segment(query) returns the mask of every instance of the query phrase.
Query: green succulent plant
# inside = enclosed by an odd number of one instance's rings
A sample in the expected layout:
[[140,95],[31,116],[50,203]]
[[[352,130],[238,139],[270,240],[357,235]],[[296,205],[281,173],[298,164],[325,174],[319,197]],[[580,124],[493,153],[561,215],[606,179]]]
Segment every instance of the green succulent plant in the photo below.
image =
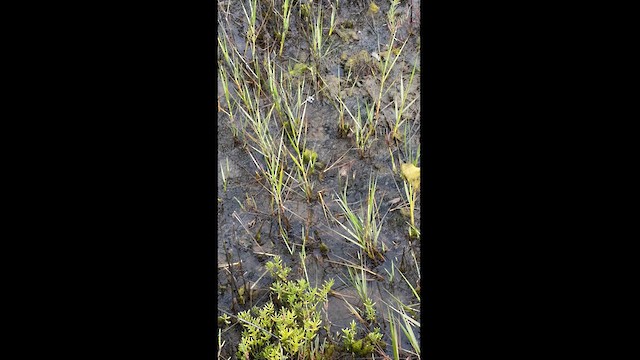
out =
[[376,345],[383,346],[383,342],[381,341],[382,335],[380,328],[375,328],[373,332],[369,332],[367,335],[360,339],[356,339],[357,332],[355,320],[352,321],[349,328],[342,329],[345,350],[353,353],[359,356],[365,356],[372,353]]
[[317,335],[322,323],[317,307],[319,304],[327,301],[327,295],[333,285],[333,279],[325,282],[323,286],[318,288],[310,286],[306,279],[287,280],[292,269],[283,265],[281,258],[277,256],[266,264],[267,269],[275,280],[270,289],[272,293],[272,300],[260,307],[256,307],[239,313],[238,317],[243,327],[242,337],[238,347],[237,358],[242,359],[265,359],[269,360],[282,359],[310,359],[313,352],[313,341]]

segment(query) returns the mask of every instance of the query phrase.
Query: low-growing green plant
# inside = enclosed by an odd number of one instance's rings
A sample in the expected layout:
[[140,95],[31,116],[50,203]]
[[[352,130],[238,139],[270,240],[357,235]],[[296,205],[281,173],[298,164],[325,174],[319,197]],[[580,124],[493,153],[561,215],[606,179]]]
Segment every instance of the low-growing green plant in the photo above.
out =
[[381,341],[382,335],[379,328],[375,328],[373,332],[370,332],[365,336],[357,340],[357,330],[355,320],[352,321],[349,328],[342,329],[345,350],[359,356],[365,356],[371,354],[377,346],[383,347],[383,342]]
[[327,301],[327,295],[333,285],[333,280],[327,281],[319,288],[311,287],[306,279],[287,280],[292,269],[284,265],[280,257],[277,256],[266,264],[267,269],[275,280],[270,289],[273,295],[272,299],[261,307],[257,307],[238,313],[237,317],[241,321],[243,328],[242,336],[238,347],[237,358],[242,359],[266,359],[270,360],[291,359],[311,359],[312,354],[318,355],[318,341],[314,342],[322,323],[317,307],[319,304]]
[[231,323],[229,315],[225,314],[222,314],[222,315],[218,317],[218,326],[221,326],[219,327],[230,325]]
[[313,21],[311,30],[312,38],[312,44],[311,49],[316,59],[320,59],[323,55],[323,44],[324,46],[323,37],[323,25],[322,4],[319,4],[318,9],[317,15]]
[[[329,36],[325,37],[324,28],[325,15],[323,13],[323,2],[317,2],[317,10],[313,8],[314,1],[311,1],[306,4],[301,4],[300,8],[302,20],[306,24],[301,28],[305,34],[313,60],[316,65],[321,63],[335,48],[332,48],[332,44]],[[313,75],[316,92],[319,91],[320,83],[319,74],[316,70]],[[330,24],[329,31],[331,34],[335,28],[335,14],[333,20],[333,25]]]
[[368,321],[372,322],[376,320],[376,315],[375,304],[372,300],[371,298],[367,297],[363,303],[363,304],[365,308],[365,317]]

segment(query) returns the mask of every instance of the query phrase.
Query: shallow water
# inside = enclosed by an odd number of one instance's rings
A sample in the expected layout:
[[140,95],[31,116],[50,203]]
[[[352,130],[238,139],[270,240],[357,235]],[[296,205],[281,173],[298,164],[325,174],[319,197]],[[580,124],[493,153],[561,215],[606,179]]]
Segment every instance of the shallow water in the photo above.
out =
[[[328,304],[331,338],[341,343],[336,334],[354,319],[345,303],[344,298],[357,308],[362,304],[351,284],[345,262],[360,263],[357,257],[358,248],[337,235],[345,231],[326,218],[320,201],[308,201],[301,190],[294,185],[286,194],[285,206],[291,227],[288,240],[296,245],[292,256],[279,233],[277,217],[271,211],[267,181],[256,177],[256,166],[249,155],[250,148],[234,140],[225,114],[218,111],[218,164],[222,165],[227,182],[225,192],[219,168],[218,195],[218,307],[221,312],[233,314],[264,303],[268,298],[268,288],[272,280],[265,272],[264,263],[271,257],[262,253],[280,255],[292,271],[294,277],[304,276],[299,255],[305,241],[307,275],[312,285],[319,285],[331,278],[335,278],[334,295],[329,296]],[[403,180],[393,169],[390,151],[385,136],[389,130],[387,123],[393,121],[393,105],[381,109],[375,139],[364,156],[356,149],[353,137],[341,136],[338,131],[338,113],[327,97],[337,93],[333,88],[317,93],[310,78],[306,96],[314,96],[315,100],[307,104],[305,120],[307,127],[307,147],[317,152],[319,160],[328,165],[313,176],[314,193],[321,192],[329,211],[336,216],[341,212],[335,199],[347,183],[347,199],[352,208],[359,209],[367,197],[370,175],[377,177],[376,199],[383,224],[379,240],[385,245],[384,261],[367,261],[367,269],[380,276],[368,275],[369,295],[376,303],[378,325],[386,336],[382,340],[390,344],[385,301],[397,308],[389,292],[406,304],[418,303],[411,290],[397,272],[399,267],[414,287],[419,283],[418,267],[410,251],[420,260],[420,241],[408,239],[408,218],[397,208],[404,199]],[[389,3],[379,3],[380,11],[375,16],[367,15],[368,3],[342,1],[338,13],[338,23],[351,22],[359,40],[345,41],[335,34],[330,39],[334,48],[318,67],[321,76],[331,79],[339,74],[344,78],[345,69],[339,57],[344,53],[350,56],[364,49],[369,53],[380,52],[389,41],[389,30],[385,23]],[[404,74],[406,82],[413,65],[419,62],[419,24],[400,26],[397,39],[408,40],[389,80],[389,90],[383,98],[383,107],[399,96],[399,77]],[[219,23],[235,40],[240,51],[244,52],[244,14],[239,2],[220,2],[219,7]],[[275,61],[285,68],[291,64],[291,58],[307,60],[309,46],[300,29],[302,21],[293,15],[291,31],[288,35],[285,55]],[[373,73],[359,78],[351,92],[340,92],[343,100],[352,110],[380,88],[375,79],[381,75]],[[419,147],[420,107],[418,73],[408,96],[409,101],[418,98],[404,116],[415,131],[408,140],[414,148]],[[240,325],[223,328],[223,358],[234,358],[240,335]],[[247,283],[253,290],[244,304],[239,304],[234,289]],[[399,158],[405,158],[404,149],[391,146],[397,167]],[[400,9],[408,14],[408,5],[420,6],[418,1],[401,2]],[[396,266],[393,282],[388,282],[393,262]],[[403,334],[402,349],[412,349]],[[416,226],[420,223],[419,199],[416,212]],[[330,250],[324,255],[320,249],[321,242]],[[330,9],[325,1],[325,14],[330,14]],[[220,102],[224,106],[224,98],[220,90]],[[303,241],[303,228],[308,237]],[[392,354],[388,345],[385,353]]]

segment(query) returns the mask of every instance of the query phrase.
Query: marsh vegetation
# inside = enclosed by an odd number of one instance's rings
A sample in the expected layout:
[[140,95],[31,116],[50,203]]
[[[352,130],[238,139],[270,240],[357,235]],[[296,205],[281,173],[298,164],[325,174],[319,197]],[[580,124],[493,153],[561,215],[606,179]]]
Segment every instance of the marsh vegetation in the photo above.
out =
[[420,26],[418,1],[243,0],[218,2],[218,196],[218,325],[217,353],[219,359],[384,359],[420,359],[420,153]]

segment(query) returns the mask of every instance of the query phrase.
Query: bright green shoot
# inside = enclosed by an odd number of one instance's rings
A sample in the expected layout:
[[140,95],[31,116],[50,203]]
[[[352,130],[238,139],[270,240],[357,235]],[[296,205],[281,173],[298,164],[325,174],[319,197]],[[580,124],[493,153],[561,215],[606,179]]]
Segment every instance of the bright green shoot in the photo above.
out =
[[392,351],[394,360],[400,360],[399,353],[400,343],[399,332],[398,332],[396,320],[394,316],[390,311],[388,307],[387,310],[389,327],[391,334]]
[[313,42],[312,48],[318,59],[322,56],[323,38],[323,23],[322,8],[321,4],[318,8],[318,13],[315,19],[312,30]]
[[358,129],[356,136],[357,143],[358,147],[361,151],[361,156],[364,156],[365,149],[368,149],[372,135],[375,139],[375,132],[377,124],[376,118],[374,116],[374,108],[373,104],[369,105],[366,101],[365,103],[366,117],[366,122],[364,126]]
[[400,2],[400,0],[391,0],[391,2],[388,13],[387,14],[387,20],[390,31],[390,32],[395,34],[397,28],[396,27],[396,16],[397,8]]
[[330,26],[328,36],[330,37],[332,34],[335,28],[335,20],[337,8],[337,2],[336,5],[331,4],[332,11],[331,13]]
[[[409,308],[394,296],[392,295],[393,299],[401,306],[397,309],[383,300],[387,307],[388,320],[389,322],[392,341],[392,345],[394,356],[394,360],[398,358],[400,350],[415,356],[419,359],[420,357],[420,345],[416,333],[419,332],[420,323],[410,315],[406,313],[405,308]],[[397,326],[399,324],[402,330],[412,347],[413,351],[401,348],[400,343],[400,338]],[[393,311],[400,317],[398,319],[395,317]],[[402,320],[397,322],[396,320]]]
[[251,44],[251,57],[254,58],[256,51],[256,41],[258,36],[257,29],[257,0],[250,0],[249,2],[250,14],[248,14],[243,2],[241,2],[242,7],[248,24],[247,29],[246,37],[247,41],[247,49]]
[[283,13],[282,17],[283,23],[283,30],[281,34],[279,55],[281,56],[282,55],[285,38],[287,32],[289,28],[290,17],[292,12],[292,7],[290,1],[291,0],[284,0],[283,5]]
[[292,91],[287,92],[283,88],[283,99],[284,109],[287,119],[283,124],[284,131],[288,137],[292,150],[287,150],[295,166],[298,181],[308,201],[312,200],[315,196],[313,189],[313,183],[311,178],[311,174],[314,170],[315,163],[317,159],[317,153],[311,149],[307,148],[307,124],[305,120],[307,102],[304,98],[304,92],[305,82],[304,78],[298,85],[295,97],[295,104],[286,94]]
[[[275,64],[272,62],[270,54],[267,52],[265,59],[265,65],[267,73],[267,87],[270,93],[272,99],[275,106],[276,111],[279,116],[283,115],[282,105],[281,104],[282,100],[278,89],[282,87],[277,83],[277,73]],[[282,82],[282,71],[280,71],[280,82]]]
[[399,307],[399,310],[388,304],[387,303],[388,308],[392,309],[399,315],[402,322],[399,323],[402,330],[405,335],[409,341],[414,351],[414,354],[420,358],[420,349],[419,342],[416,335],[414,328],[420,329],[420,323],[404,311],[404,306]]
[[361,266],[358,272],[351,267],[347,267],[349,274],[349,278],[352,285],[355,289],[362,302],[364,309],[362,316],[371,322],[375,321],[376,317],[375,304],[369,296],[367,285],[368,280],[364,270],[364,265],[362,262],[362,256],[360,250],[357,255],[361,260]]
[[221,31],[224,35],[224,37],[222,40],[219,35],[217,39],[219,47],[219,48],[222,53],[225,60],[227,64],[231,69],[235,68],[235,64],[232,60],[231,58],[232,52],[231,54],[227,47],[227,43],[226,39],[227,39],[225,30],[222,27]]
[[[322,10],[323,5],[319,1],[316,16],[309,16],[310,22],[311,32],[310,47],[314,58],[317,62],[321,59],[329,54],[331,50],[331,46],[327,44],[329,37],[325,39],[324,34],[324,29],[323,25],[324,17]],[[332,34],[335,28],[335,18],[336,14],[334,9],[332,12],[331,22],[329,30],[329,35]]]
[[404,155],[407,162],[412,164],[417,167],[419,163],[420,156],[420,152],[419,139],[414,139],[415,137],[419,137],[419,128],[413,128],[411,121],[405,122],[404,131],[404,141],[403,143]]

